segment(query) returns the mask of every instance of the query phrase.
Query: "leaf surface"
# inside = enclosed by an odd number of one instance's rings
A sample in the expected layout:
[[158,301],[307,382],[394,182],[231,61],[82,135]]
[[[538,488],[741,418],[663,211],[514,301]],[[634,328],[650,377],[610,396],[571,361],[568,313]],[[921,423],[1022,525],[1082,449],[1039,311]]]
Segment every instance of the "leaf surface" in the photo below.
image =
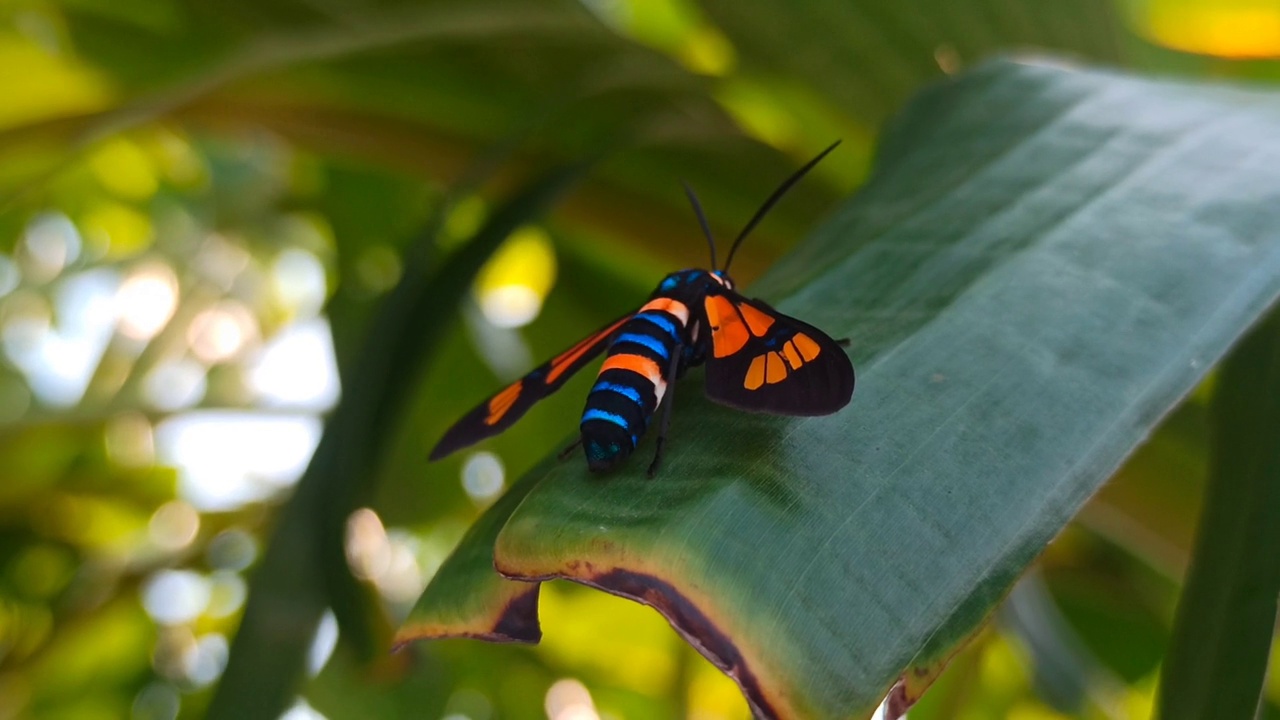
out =
[[[706,656],[738,681],[759,716],[793,718],[867,717],[891,690],[891,709],[901,711],[915,699],[1032,561],[1126,457],[1276,298],[1280,284],[1280,120],[1275,97],[1243,90],[1153,82],[1106,73],[1000,61],[930,88],[887,128],[870,183],[748,291],[852,344],[858,383],[851,405],[830,418],[785,418],[736,412],[703,399],[697,370],[681,383],[666,461],[658,478],[645,479],[647,440],[627,467],[608,477],[591,476],[581,461],[546,465],[496,537],[493,562],[504,576],[528,580],[566,578],[653,605]],[[452,579],[443,571],[428,589],[400,640],[424,636]],[[509,598],[509,581],[494,575],[483,592]],[[470,557],[488,557],[463,543]]]

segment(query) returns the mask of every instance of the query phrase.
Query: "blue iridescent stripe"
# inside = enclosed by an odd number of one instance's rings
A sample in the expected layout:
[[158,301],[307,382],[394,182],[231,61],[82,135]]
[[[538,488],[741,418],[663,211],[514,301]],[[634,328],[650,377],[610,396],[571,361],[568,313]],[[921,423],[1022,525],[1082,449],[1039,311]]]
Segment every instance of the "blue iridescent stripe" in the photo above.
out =
[[604,391],[618,393],[628,398],[637,404],[643,406],[642,398],[637,390],[631,387],[605,381],[600,381],[592,388],[591,392]]
[[666,346],[656,339],[650,336],[633,333],[625,333],[616,337],[614,342],[628,342],[640,345],[647,348],[657,354],[664,360],[669,359],[669,351]]
[[599,420],[615,424],[622,428],[630,433],[630,429],[625,419],[616,414],[601,410],[592,408],[585,411],[582,417],[582,423],[592,420]]
[[671,336],[674,341],[679,342],[679,338],[675,324],[662,315],[652,314],[643,311],[635,316],[636,319],[642,319],[656,325],[664,330]]

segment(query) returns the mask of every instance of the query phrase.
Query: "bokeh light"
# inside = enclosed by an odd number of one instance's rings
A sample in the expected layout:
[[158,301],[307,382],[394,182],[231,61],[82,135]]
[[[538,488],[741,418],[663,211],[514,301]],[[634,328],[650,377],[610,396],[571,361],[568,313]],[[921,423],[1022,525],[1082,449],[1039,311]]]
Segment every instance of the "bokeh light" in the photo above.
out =
[[331,333],[326,320],[314,319],[295,324],[279,332],[256,354],[249,367],[249,384],[264,406],[281,406],[318,411],[327,409],[337,402],[339,391],[339,383]]
[[79,257],[83,243],[79,232],[73,222],[62,213],[48,212],[37,216],[29,223],[23,236],[18,258],[23,262],[23,272],[34,282],[44,282],[54,278]]
[[135,268],[121,285],[117,297],[117,306],[119,329],[122,334],[136,340],[147,340],[154,336],[166,325],[173,314],[178,302],[178,282],[172,270],[167,264],[159,262],[149,262]]
[[219,532],[209,543],[206,549],[206,559],[211,567],[232,571],[241,571],[246,569],[256,560],[258,552],[257,543],[254,537],[243,529],[231,528]]
[[200,574],[190,570],[162,570],[152,575],[144,584],[142,590],[142,600],[144,608],[157,622],[167,625],[175,625],[188,623],[196,619],[206,609],[210,595],[209,581]]
[[505,486],[505,471],[500,459],[492,453],[480,450],[469,455],[463,465],[461,473],[463,488],[471,499],[479,504],[487,504],[499,495]]
[[293,309],[299,317],[311,317],[318,313],[324,302],[327,292],[327,281],[324,266],[316,256],[310,252],[297,248],[290,248],[281,252],[272,265],[272,287],[283,306]]
[[153,407],[161,410],[172,411],[196,405],[203,399],[207,386],[206,367],[193,359],[181,358],[158,363],[147,375],[144,384],[144,395]]
[[229,651],[229,645],[225,637],[218,633],[209,633],[199,637],[183,660],[183,670],[187,681],[197,688],[208,686],[218,679],[226,665]]
[[326,716],[316,710],[301,697],[286,712],[281,715],[280,720],[327,720]]
[[0,308],[0,342],[12,363],[22,371],[33,394],[48,405],[67,407],[80,400],[104,350],[110,339],[115,275],[108,270],[92,270],[63,277],[54,288],[52,304],[43,294],[20,290],[9,296]]
[[175,720],[181,708],[181,696],[177,689],[167,682],[158,682],[150,682],[140,690],[134,700],[131,710],[132,720]]
[[389,554],[385,570],[378,579],[377,584],[382,596],[391,602],[404,604],[414,602],[427,584],[419,558],[421,543],[416,535],[400,529],[393,529],[388,532]]
[[19,285],[22,279],[21,272],[16,264],[6,255],[0,252],[0,298],[16,289]]
[[308,673],[312,676],[319,674],[332,655],[338,641],[339,631],[337,621],[332,611],[326,611],[317,627],[307,654],[307,663]]
[[209,575],[210,589],[209,601],[205,613],[209,618],[220,619],[231,617],[241,609],[247,596],[247,586],[243,578],[235,572],[224,570],[217,570]]
[[540,228],[526,227],[514,233],[485,265],[476,281],[477,301],[486,319],[495,326],[509,328],[524,326],[536,318],[541,309],[544,298],[554,284],[556,272],[555,254],[548,236]]
[[180,496],[202,511],[227,510],[267,498],[296,481],[304,469],[319,439],[321,423],[312,416],[278,416],[264,417],[256,414],[225,411],[209,411],[175,416],[160,423],[155,430],[157,456],[161,461],[178,468]]
[[153,429],[150,422],[143,414],[136,412],[126,412],[111,418],[106,424],[104,438],[106,449],[111,460],[125,467],[148,467],[155,461]]
[[204,279],[223,291],[230,291],[238,278],[251,265],[251,255],[242,245],[220,234],[211,232],[206,235],[195,254],[192,265]]
[[367,580],[375,580],[385,573],[390,560],[390,546],[384,526],[376,513],[368,508],[361,508],[352,513],[347,522],[345,550],[350,567],[357,577]]
[[183,500],[173,500],[159,507],[152,515],[148,524],[148,533],[151,540],[160,549],[171,552],[186,548],[195,540],[200,527],[200,516],[193,506]]
[[188,328],[187,339],[195,356],[204,363],[211,364],[222,362],[233,358],[258,337],[258,324],[252,313],[242,303],[228,299],[200,312],[192,320]]
[[373,583],[384,597],[393,602],[405,603],[415,599],[426,584],[418,558],[420,542],[414,535],[397,529],[387,530],[376,513],[368,508],[361,508],[352,513],[347,520],[345,551],[349,565],[356,576]]
[[596,710],[591,694],[584,684],[575,679],[566,678],[557,681],[548,689],[545,696],[544,705],[548,720],[599,720],[599,715]]

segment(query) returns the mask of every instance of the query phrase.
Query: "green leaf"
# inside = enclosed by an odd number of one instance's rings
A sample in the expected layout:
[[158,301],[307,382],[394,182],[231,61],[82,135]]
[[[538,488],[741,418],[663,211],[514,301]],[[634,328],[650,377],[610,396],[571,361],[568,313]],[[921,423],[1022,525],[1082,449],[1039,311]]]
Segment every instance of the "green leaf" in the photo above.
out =
[[[563,577],[653,605],[706,656],[738,681],[759,716],[792,718],[866,717],[891,690],[891,710],[899,712],[914,701],[964,640],[976,630],[1028,565],[1125,458],[1275,298],[1280,287],[1280,115],[1275,97],[1239,90],[1138,80],[1108,73],[1000,61],[924,92],[888,129],[868,185],[750,291],[838,337],[851,337],[859,380],[852,404],[832,418],[784,418],[736,412],[705,400],[697,370],[680,386],[667,458],[659,478],[645,479],[650,438],[633,461],[611,477],[591,476],[580,461],[546,465],[495,540],[494,561],[502,575],[532,581]],[[442,573],[418,606],[439,613],[431,598],[451,583]]]
[[1273,314],[1250,335],[1223,365],[1213,406],[1214,428],[1210,479],[1194,554],[1177,612],[1172,643],[1161,678],[1158,716],[1166,720],[1252,716],[1258,707],[1280,598],[1280,562],[1276,561],[1280,540],[1280,445],[1276,441],[1276,428],[1280,426],[1280,314]]
[[537,615],[538,584],[503,579],[494,572],[492,547],[498,534],[515,509],[533,487],[541,474],[536,468],[515,484],[473,524],[455,551],[444,563],[395,638],[397,648],[414,639],[468,637],[500,642],[536,643],[542,638]]

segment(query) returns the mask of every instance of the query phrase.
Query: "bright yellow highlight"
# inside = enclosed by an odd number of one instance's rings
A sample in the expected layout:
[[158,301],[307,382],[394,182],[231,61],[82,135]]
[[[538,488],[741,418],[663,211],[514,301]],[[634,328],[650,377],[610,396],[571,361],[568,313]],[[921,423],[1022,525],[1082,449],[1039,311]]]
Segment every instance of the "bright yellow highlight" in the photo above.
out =
[[554,283],[556,272],[556,262],[553,248],[547,234],[538,228],[526,227],[514,233],[481,270],[475,286],[475,292],[482,311],[488,321],[498,327],[515,328],[528,324],[539,314],[544,299]]
[[90,168],[103,187],[123,198],[134,200],[145,200],[155,194],[159,185],[156,169],[151,159],[138,145],[123,138],[115,138],[106,142],[93,153],[89,159]]
[[979,671],[982,683],[994,694],[1014,696],[1020,688],[1027,687],[1030,680],[1026,672],[1028,666],[1025,652],[1011,643],[1007,637],[998,634],[992,636],[985,646],[980,660]]
[[[1155,698],[1158,685],[1158,673],[1154,673],[1127,688],[1121,699],[1121,705],[1126,717],[1141,718],[1152,718],[1155,706]],[[1274,663],[1271,667],[1277,667]]]
[[[734,681],[698,655],[694,660],[697,664],[693,669],[687,696],[689,720],[739,720],[750,716],[744,697],[740,689]],[[679,651],[696,654],[691,648],[683,648]]]
[[738,78],[727,80],[715,93],[717,100],[750,135],[773,147],[793,147],[800,145],[804,134],[794,115],[778,104],[777,93],[762,85]]
[[86,239],[95,246],[105,251],[105,256],[110,259],[119,259],[134,255],[150,246],[154,238],[154,231],[150,218],[145,214],[129,206],[118,203],[107,203],[95,207],[86,214],[81,223]]
[[[543,637],[538,650],[566,667],[581,668],[583,673],[601,677],[635,691],[658,696],[668,691],[675,674],[674,652],[683,651],[682,643],[663,618],[650,608],[607,594],[554,582],[541,585],[539,608]],[[693,662],[706,663],[700,657]]]
[[691,71],[705,75],[722,76],[727,75],[736,66],[736,54],[732,45],[726,37],[713,27],[703,25],[692,30],[678,50],[678,58]]
[[1154,42],[1181,51],[1228,58],[1257,58],[1280,57],[1280,3],[1269,0],[1149,0],[1140,30]]
[[5,79],[5,100],[0,105],[0,128],[8,128],[52,118],[88,113],[104,109],[108,106],[113,94],[105,80],[97,73],[65,56],[51,53],[26,40],[11,34],[0,35],[0,67],[6,68]]

